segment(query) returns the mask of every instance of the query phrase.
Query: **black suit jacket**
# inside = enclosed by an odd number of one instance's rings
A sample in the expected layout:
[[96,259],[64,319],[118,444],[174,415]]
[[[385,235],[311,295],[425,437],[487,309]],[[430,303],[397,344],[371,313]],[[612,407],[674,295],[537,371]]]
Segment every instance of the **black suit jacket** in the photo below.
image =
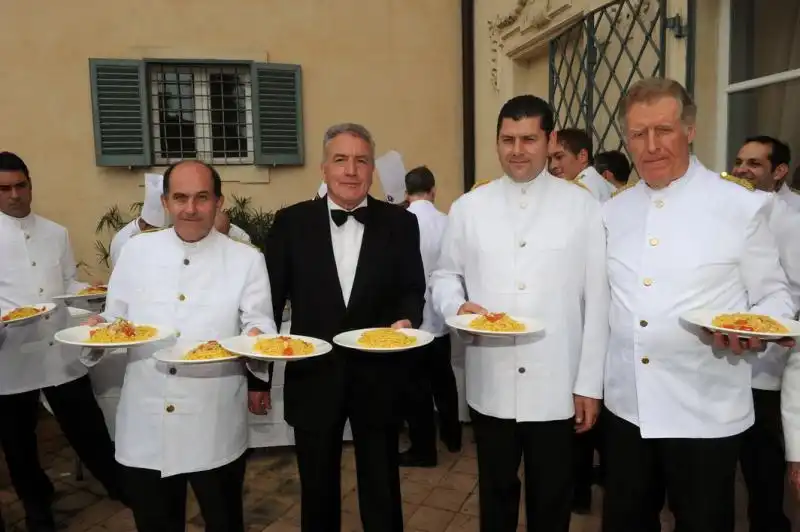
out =
[[[291,333],[319,338],[331,342],[334,336],[344,331],[372,327],[388,327],[397,320],[409,319],[414,327],[421,325],[426,283],[420,251],[419,227],[415,216],[399,207],[369,197],[362,243],[349,303],[345,306],[333,252],[327,198],[300,203],[278,211],[268,237],[266,252],[275,316],[278,323],[287,298],[291,301],[292,312]],[[343,415],[360,416],[368,423],[394,423],[398,420],[400,395],[406,383],[408,352],[381,354],[359,352],[334,346],[333,353],[307,360],[287,363],[284,390],[285,418],[290,425],[310,429],[328,427],[340,421]]]

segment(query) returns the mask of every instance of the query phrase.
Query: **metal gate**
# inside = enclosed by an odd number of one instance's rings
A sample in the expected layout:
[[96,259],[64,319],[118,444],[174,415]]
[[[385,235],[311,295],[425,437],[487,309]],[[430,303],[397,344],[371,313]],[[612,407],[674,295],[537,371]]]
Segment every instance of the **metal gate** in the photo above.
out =
[[585,130],[592,138],[595,151],[624,149],[623,136],[615,117],[621,97],[633,83],[643,78],[664,75],[666,67],[666,41],[668,28],[673,30],[676,38],[690,38],[687,54],[687,85],[690,85],[692,69],[690,63],[693,2],[689,2],[689,24],[684,26],[679,16],[670,18],[666,16],[667,0],[619,0],[596,10],[552,40],[550,44],[549,89],[550,101],[554,108],[557,128],[579,128]]

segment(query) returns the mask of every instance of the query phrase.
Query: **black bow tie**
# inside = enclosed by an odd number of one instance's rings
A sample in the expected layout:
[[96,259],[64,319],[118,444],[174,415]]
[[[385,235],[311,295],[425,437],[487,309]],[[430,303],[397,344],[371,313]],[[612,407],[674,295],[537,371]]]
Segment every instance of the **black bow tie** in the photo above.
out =
[[330,212],[333,222],[340,227],[347,221],[348,217],[352,216],[357,221],[363,225],[365,223],[367,216],[367,211],[366,207],[361,207],[352,211],[336,210],[331,210]]

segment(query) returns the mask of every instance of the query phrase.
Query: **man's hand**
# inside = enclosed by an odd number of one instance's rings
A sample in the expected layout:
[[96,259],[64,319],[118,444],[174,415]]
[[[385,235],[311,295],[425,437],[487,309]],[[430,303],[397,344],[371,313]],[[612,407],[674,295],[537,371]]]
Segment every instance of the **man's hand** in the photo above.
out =
[[247,335],[252,337],[264,334],[259,328],[255,327],[248,331]]
[[102,317],[98,315],[94,315],[89,317],[86,321],[81,324],[83,325],[93,327],[106,322],[106,320]]
[[800,462],[788,462],[788,472],[790,484],[792,485],[795,495],[800,500]]
[[475,303],[468,301],[461,305],[457,313],[458,315],[471,314],[478,314],[482,315],[489,314],[487,310],[481,306]]
[[410,320],[404,319],[394,322],[391,326],[392,329],[408,329],[412,328],[412,324]]
[[248,406],[250,412],[256,415],[266,415],[271,409],[271,397],[269,391],[248,391]]
[[592,428],[597,420],[599,414],[600,404],[601,400],[574,394],[575,418],[575,427],[576,433],[582,433],[586,432]]
[[[741,355],[747,352],[758,352],[763,351],[766,347],[767,341],[757,338],[743,338],[737,334],[733,333],[729,333],[713,332],[713,348],[719,350],[723,350],[730,349],[734,355]],[[795,346],[795,341],[790,338],[783,338],[775,342],[784,347],[790,348]]]

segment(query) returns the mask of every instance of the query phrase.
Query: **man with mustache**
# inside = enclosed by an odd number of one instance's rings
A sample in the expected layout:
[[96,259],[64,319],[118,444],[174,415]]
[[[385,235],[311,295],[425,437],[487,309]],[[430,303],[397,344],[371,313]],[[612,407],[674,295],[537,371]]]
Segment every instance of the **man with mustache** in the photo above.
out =
[[458,314],[484,314],[488,311],[539,319],[545,323],[546,333],[508,339],[473,337],[466,348],[466,391],[476,440],[479,478],[480,526],[481,532],[510,532],[517,531],[520,495],[519,464],[524,461],[525,505],[528,531],[568,532],[572,493],[574,434],[588,431],[596,421],[602,392],[602,379],[608,328],[608,289],[605,265],[605,239],[599,203],[585,190],[547,172],[547,151],[554,129],[553,111],[544,100],[528,94],[510,99],[502,108],[497,119],[496,150],[505,175],[460,197],[451,207],[438,267],[431,279],[433,308],[446,318]]
[[[246,372],[240,360],[196,365],[176,365],[160,362],[152,356],[157,350],[172,347],[184,351],[199,343],[244,334],[275,333],[268,276],[263,255],[253,247],[228,238],[214,230],[215,216],[223,203],[220,174],[211,166],[198,161],[182,161],[165,169],[162,202],[174,223],[170,229],[137,235],[125,245],[110,279],[105,312],[89,321],[89,325],[123,318],[135,324],[150,324],[177,329],[176,337],[130,349],[116,422],[116,459],[123,467],[123,476],[139,532],[175,532],[184,531],[187,485],[192,484],[208,532],[244,532],[242,500],[248,432],[247,411],[265,414],[263,393],[255,391],[248,394]],[[97,363],[103,353],[91,349],[84,358],[86,365]]]
[[[28,324],[8,326],[5,330],[5,340],[0,351],[0,438],[12,483],[24,508],[27,530],[34,532],[50,532],[56,529],[51,506],[55,490],[41,466],[37,448],[36,428],[40,403],[40,391],[44,394],[64,434],[82,461],[113,497],[122,497],[118,482],[118,468],[113,458],[114,451],[102,413],[95,399],[86,368],[80,364],[78,350],[54,342],[53,334],[67,326],[68,312],[62,303],[51,315]],[[75,281],[76,266],[67,232],[65,228],[32,212],[33,190],[32,178],[26,163],[16,154],[3,151],[0,155],[0,315],[17,307],[50,302],[52,297],[76,292],[88,285]]]
[[605,375],[604,429],[606,436],[603,530],[607,532],[660,532],[659,515],[664,503],[664,488],[679,531],[732,532],[734,528],[734,483],[743,433],[754,423],[750,362],[764,346],[762,341],[710,333],[681,319],[686,312],[701,309],[792,317],[795,311],[776,242],[769,225],[774,199],[769,195],[721,178],[691,155],[690,146],[695,136],[697,109],[688,92],[675,80],[651,78],[634,83],[620,102],[618,117],[630,155],[642,180],[603,204],[603,215],[608,241],[608,272],[611,294],[609,347]]

